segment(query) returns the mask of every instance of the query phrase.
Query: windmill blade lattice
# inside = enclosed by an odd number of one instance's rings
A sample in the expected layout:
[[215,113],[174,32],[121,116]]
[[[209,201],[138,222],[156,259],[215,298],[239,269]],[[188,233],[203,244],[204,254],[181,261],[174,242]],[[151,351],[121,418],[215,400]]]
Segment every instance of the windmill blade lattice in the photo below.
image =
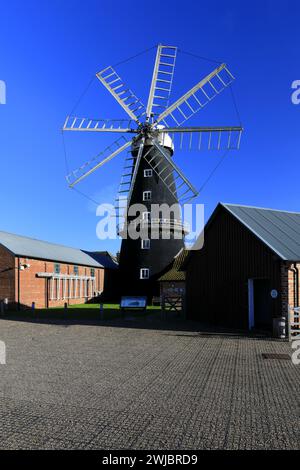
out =
[[[70,187],[74,187],[78,183],[87,177],[99,168],[119,154],[128,147],[132,145],[132,140],[128,141],[124,136],[122,136],[106,148],[96,156],[91,159],[83,164],[82,166],[68,174],[66,177]],[[98,161],[98,163],[94,163]],[[99,161],[97,160],[102,159]]]
[[147,120],[151,117],[157,117],[163,110],[167,109],[172,88],[177,52],[177,47],[159,45],[157,49],[157,53],[154,68],[146,112]]
[[226,64],[222,64],[198,83],[162,113],[157,117],[156,124],[161,122],[167,127],[176,125],[176,127],[180,126],[200,110],[203,108],[213,99],[227,87],[231,84],[234,78],[230,71],[227,68]]
[[[187,202],[198,195],[197,191],[184,175],[180,169],[168,155],[161,144],[156,140],[154,140],[153,145],[144,156],[149,166],[158,176],[174,197],[176,197],[180,203]],[[152,152],[154,147],[156,151]]]
[[140,119],[146,112],[144,104],[140,100],[132,91],[130,88],[128,88],[120,77],[111,66],[95,74],[97,77],[131,118],[137,123],[140,124]]
[[243,129],[239,126],[235,127],[184,127],[159,129],[157,133],[162,135],[162,142],[164,145],[164,136],[170,135],[175,146],[180,150],[184,149],[187,150],[200,150],[204,149],[217,151],[222,150],[238,150],[240,146],[241,136]]
[[63,127],[63,131],[70,131],[93,132],[105,132],[128,133],[139,133],[133,126],[135,122],[131,120],[117,119],[112,120],[110,119],[101,119],[85,118],[74,116],[67,116],[66,120]]

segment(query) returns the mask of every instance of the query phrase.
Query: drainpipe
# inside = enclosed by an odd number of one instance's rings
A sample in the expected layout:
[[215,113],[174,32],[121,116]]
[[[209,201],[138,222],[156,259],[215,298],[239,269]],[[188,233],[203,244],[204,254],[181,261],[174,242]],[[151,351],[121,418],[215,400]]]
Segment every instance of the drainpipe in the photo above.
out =
[[294,301],[294,307],[298,307],[299,305],[299,270],[296,263],[294,263]]
[[18,292],[17,296],[18,300],[18,310],[20,310],[20,258],[19,256],[17,257],[18,261],[17,267],[18,277],[17,275],[18,281],[17,281],[18,283]]

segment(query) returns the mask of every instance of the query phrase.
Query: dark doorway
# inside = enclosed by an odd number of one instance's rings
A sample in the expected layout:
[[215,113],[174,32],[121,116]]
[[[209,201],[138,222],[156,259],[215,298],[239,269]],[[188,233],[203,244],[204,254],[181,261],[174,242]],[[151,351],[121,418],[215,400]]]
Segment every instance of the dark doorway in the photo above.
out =
[[270,281],[267,279],[253,279],[254,295],[254,327],[257,329],[271,329],[272,325],[271,301],[270,290]]

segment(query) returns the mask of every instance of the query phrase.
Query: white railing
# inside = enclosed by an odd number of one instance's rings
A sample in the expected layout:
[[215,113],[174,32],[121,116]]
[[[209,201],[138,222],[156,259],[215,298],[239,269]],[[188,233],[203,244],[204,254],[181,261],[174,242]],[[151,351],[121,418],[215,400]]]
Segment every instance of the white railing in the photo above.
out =
[[153,230],[157,229],[168,230],[174,230],[183,232],[185,234],[189,233],[190,229],[190,225],[189,224],[178,219],[160,218],[152,218],[148,220],[147,219],[143,220],[142,219],[136,220],[136,219],[128,222],[124,221],[123,223],[118,224],[117,229],[120,235],[126,231],[130,226],[134,228],[149,229]]

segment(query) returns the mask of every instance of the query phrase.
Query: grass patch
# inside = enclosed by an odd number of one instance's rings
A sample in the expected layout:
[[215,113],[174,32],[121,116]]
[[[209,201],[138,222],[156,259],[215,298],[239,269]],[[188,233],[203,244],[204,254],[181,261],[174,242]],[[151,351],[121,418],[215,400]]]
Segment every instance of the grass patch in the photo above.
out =
[[[123,317],[123,313],[118,304],[103,304],[103,316],[101,316],[100,308],[100,304],[79,304],[69,306],[66,310],[62,307],[54,307],[47,309],[35,309],[34,311],[30,309],[14,312],[8,312],[6,316],[15,315],[23,318],[50,319],[73,319],[82,320],[86,319],[95,320],[110,320]],[[126,310],[124,315],[136,318],[143,317],[156,312],[159,313],[161,309],[157,306],[148,306],[146,310]]]

